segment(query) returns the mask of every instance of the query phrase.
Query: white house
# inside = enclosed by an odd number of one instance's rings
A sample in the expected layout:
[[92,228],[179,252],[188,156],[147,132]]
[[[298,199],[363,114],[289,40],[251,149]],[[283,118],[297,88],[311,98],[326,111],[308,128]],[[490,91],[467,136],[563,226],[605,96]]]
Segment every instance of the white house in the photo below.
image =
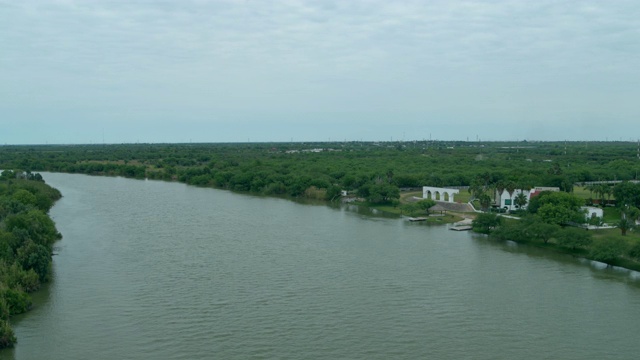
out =
[[596,207],[584,206],[580,209],[585,211],[585,217],[588,222],[589,219],[596,218],[603,218],[604,214],[603,213],[603,209]]
[[522,209],[526,209],[529,203],[531,198],[537,196],[540,192],[545,191],[551,191],[556,192],[560,190],[558,187],[535,187],[531,190],[515,189],[511,195],[505,188],[500,195],[496,190],[496,204],[501,208],[510,211],[521,209],[515,204],[515,200],[519,193],[523,193],[526,197],[526,204],[520,208]]
[[526,204],[521,208],[525,210],[530,200],[531,192],[532,191],[520,189],[515,189],[511,195],[505,188],[500,195],[496,190],[496,203],[500,208],[505,209],[509,211],[520,209],[520,207],[516,206],[515,201],[516,197],[521,193],[525,195],[527,200]]

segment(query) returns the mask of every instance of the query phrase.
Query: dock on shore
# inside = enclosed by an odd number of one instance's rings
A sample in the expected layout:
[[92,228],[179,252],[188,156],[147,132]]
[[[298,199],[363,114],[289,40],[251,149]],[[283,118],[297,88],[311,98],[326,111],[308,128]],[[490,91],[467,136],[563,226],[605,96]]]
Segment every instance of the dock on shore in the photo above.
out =
[[459,231],[467,231],[472,229],[472,226],[470,225],[457,225],[459,226],[454,226],[450,227],[450,230]]
[[450,230],[459,231],[467,231],[472,229],[472,219],[470,219],[466,218],[465,220],[459,221],[455,223],[449,228]]

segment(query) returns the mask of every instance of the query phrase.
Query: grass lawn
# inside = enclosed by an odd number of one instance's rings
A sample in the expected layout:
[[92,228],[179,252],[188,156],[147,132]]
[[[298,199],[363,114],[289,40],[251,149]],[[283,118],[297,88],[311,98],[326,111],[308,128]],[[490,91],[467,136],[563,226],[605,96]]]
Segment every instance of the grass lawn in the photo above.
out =
[[619,209],[614,207],[606,207],[605,206],[604,211],[603,221],[608,224],[614,224],[621,220],[621,214]]
[[461,189],[459,194],[455,194],[454,196],[455,202],[462,203],[468,203],[471,198],[471,194],[465,189]]
[[573,191],[573,195],[584,199],[588,199],[594,197],[596,195],[584,188],[586,187],[574,186]]
[[632,230],[627,231],[627,235],[623,236],[621,233],[620,229],[616,228],[614,229],[604,229],[592,230],[593,237],[596,239],[600,238],[603,239],[620,239],[630,244],[632,244],[636,242],[640,242],[640,229]]
[[400,201],[401,203],[405,203],[412,202],[413,197],[417,197],[422,198],[422,194],[423,195],[421,191],[412,191],[410,192],[401,192],[400,195]]

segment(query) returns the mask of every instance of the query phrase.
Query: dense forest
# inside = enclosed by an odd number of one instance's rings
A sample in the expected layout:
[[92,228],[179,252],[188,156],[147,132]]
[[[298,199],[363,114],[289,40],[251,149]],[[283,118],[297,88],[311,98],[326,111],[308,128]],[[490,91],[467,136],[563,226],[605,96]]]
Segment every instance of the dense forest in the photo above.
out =
[[0,348],[12,346],[16,340],[9,323],[9,317],[26,311],[32,306],[28,293],[38,290],[40,285],[51,278],[51,261],[54,242],[61,238],[53,222],[47,214],[54,203],[61,196],[59,192],[45,184],[39,174],[16,172],[5,170],[0,176]]
[[[344,190],[370,205],[385,204],[423,212],[434,203],[429,201],[400,205],[400,191],[423,186],[451,186],[468,187],[467,191],[478,206],[488,211],[495,190],[530,189],[535,186],[559,187],[562,193],[545,193],[531,201],[526,211],[519,211],[520,221],[505,219],[489,213],[479,215],[474,223],[474,229],[501,241],[510,240],[554,248],[609,263],[640,270],[640,241],[638,236],[625,237],[627,231],[632,231],[640,212],[640,184],[625,182],[612,184],[595,182],[637,180],[640,169],[640,154],[638,144],[629,142],[466,142],[417,141],[409,142],[250,143],[238,144],[145,144],[0,146],[0,169],[6,169],[0,178],[0,346],[9,346],[16,341],[7,319],[12,315],[26,311],[30,305],[28,294],[48,280],[51,273],[52,244],[61,237],[47,213],[60,194],[46,185],[35,171],[46,171],[156,179],[272,196],[310,198],[331,201],[339,199]],[[587,203],[598,203],[602,206],[608,202],[617,206],[606,210],[613,215],[620,235],[614,236],[612,232],[589,232],[565,225],[579,221],[582,216],[579,207]],[[572,194],[577,185],[589,194],[589,199]]]
[[48,171],[170,180],[191,184],[259,194],[335,199],[342,190],[348,190],[374,203],[391,202],[398,198],[398,189],[425,186],[465,186],[499,184],[528,188],[535,186],[554,186],[570,192],[574,183],[604,180],[637,180],[640,167],[637,144],[628,142],[463,142],[418,141],[414,142],[276,143],[212,144],[152,144],[0,146],[0,168],[34,171]]
[[[400,204],[400,194],[402,190],[424,186],[464,186],[481,209],[489,210],[495,190],[530,189],[535,186],[556,187],[567,193],[573,192],[576,184],[604,181],[637,180],[640,169],[640,144],[631,142],[474,142],[414,141],[410,142],[352,142],[274,143],[62,145],[0,146],[0,168],[22,171],[47,171],[141,178],[158,179],[264,195],[309,198],[331,201],[340,198],[343,190],[371,205],[401,206],[405,211],[424,211],[432,203]],[[610,198],[620,197],[622,185],[603,183],[579,188],[589,190],[589,199],[578,199],[579,204],[616,202]],[[632,230],[634,211],[640,204],[629,204],[630,209],[618,209],[616,222],[627,220],[626,230]],[[547,219],[546,223],[561,226],[564,222]],[[631,185],[624,192],[634,192],[637,185]],[[542,213],[558,211],[547,207],[542,209]]]

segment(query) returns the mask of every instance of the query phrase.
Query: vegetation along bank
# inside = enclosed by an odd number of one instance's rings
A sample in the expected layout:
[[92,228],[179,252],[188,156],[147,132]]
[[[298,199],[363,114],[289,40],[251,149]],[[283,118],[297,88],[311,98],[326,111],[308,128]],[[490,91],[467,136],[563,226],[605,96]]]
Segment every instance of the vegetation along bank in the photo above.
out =
[[[256,194],[335,201],[342,200],[355,201],[387,211],[413,216],[422,216],[434,203],[430,201],[416,201],[401,195],[424,186],[447,187],[465,187],[455,201],[472,202],[479,209],[487,211],[496,210],[496,190],[531,189],[535,187],[552,187],[567,195],[540,196],[541,205],[532,204],[517,211],[523,220],[496,219],[497,224],[489,226],[476,223],[476,230],[490,233],[493,238],[535,243],[607,262],[637,269],[636,245],[640,241],[635,230],[634,209],[640,205],[634,201],[620,200],[621,193],[613,191],[624,186],[633,193],[633,184],[618,182],[638,180],[640,169],[640,155],[637,142],[545,142],[413,141],[409,142],[338,142],[282,143],[182,144],[119,144],[0,146],[0,168],[28,171],[49,171],[158,179]],[[592,204],[604,208],[606,221],[619,228],[584,231],[588,239],[580,240],[574,224],[578,223],[579,205]],[[514,195],[513,203],[523,202]],[[485,220],[485,215],[480,215],[478,221]]]
[[45,184],[39,174],[16,172],[5,170],[0,174],[0,348],[11,347],[17,341],[10,324],[10,316],[28,311],[31,305],[30,293],[39,289],[41,285],[50,280],[53,244],[62,237],[47,214],[55,201],[62,197],[59,191]]

